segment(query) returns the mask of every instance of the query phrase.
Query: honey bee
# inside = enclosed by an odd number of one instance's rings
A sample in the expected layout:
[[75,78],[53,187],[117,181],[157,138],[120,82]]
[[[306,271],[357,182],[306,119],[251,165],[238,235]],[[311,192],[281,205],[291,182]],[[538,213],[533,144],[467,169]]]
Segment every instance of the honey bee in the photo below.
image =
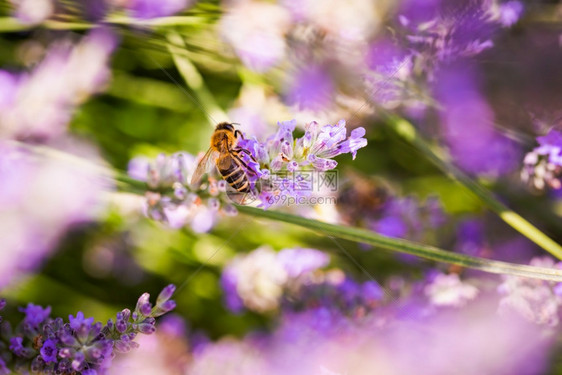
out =
[[210,147],[199,163],[191,179],[191,186],[198,186],[202,176],[212,168],[212,164],[214,163],[219,172],[234,191],[235,192],[228,192],[229,197],[240,204],[244,204],[247,197],[253,194],[248,176],[248,173],[254,173],[251,167],[240,157],[240,153],[246,153],[254,162],[255,160],[249,151],[237,145],[238,141],[238,137],[244,138],[242,134],[239,130],[235,129],[232,123],[222,122],[217,125],[211,138]]

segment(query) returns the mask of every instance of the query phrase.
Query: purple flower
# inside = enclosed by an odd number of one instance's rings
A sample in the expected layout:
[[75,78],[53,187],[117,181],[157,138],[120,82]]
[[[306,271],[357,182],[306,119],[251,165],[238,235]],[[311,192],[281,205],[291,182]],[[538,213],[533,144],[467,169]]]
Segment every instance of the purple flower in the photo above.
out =
[[442,2],[441,0],[405,0],[400,3],[400,7],[398,11],[400,22],[407,27],[413,23],[420,24],[431,21],[437,17],[439,13],[439,9]]
[[413,55],[400,45],[387,39],[381,39],[374,42],[370,47],[366,55],[366,63],[369,69],[369,73],[366,77],[370,90],[372,100],[377,103],[391,108],[403,101],[407,99],[410,95],[405,88],[405,83],[412,78],[413,70]]
[[401,238],[406,238],[408,233],[408,229],[406,224],[401,217],[391,216],[386,216],[378,221],[374,227],[376,231],[380,234],[390,237]]
[[227,266],[223,269],[220,280],[220,285],[222,289],[223,293],[223,300],[225,305],[231,312],[238,313],[244,310],[244,302],[240,297],[237,291],[238,280],[237,279],[237,273],[235,269]]
[[25,313],[24,322],[28,324],[33,328],[37,328],[41,322],[42,323],[50,315],[51,311],[51,306],[44,308],[40,306],[29,303],[26,308],[19,308],[19,311]]
[[[562,301],[555,291],[556,283],[540,280],[523,278],[511,276],[505,276],[503,283],[498,286],[498,291],[502,298],[499,305],[499,310],[500,314],[505,315],[512,313],[522,317],[526,320],[535,324],[553,327],[558,325],[560,320],[560,308]],[[551,257],[536,257],[531,260],[530,265],[539,267],[550,268],[560,268],[560,264],[556,264]]]
[[448,275],[439,273],[433,277],[433,279],[424,289],[425,294],[429,299],[431,304],[440,307],[448,306],[455,307],[462,307],[478,295],[479,291],[475,286],[462,282],[457,274],[448,274]]
[[430,197],[424,202],[419,202],[413,197],[388,199],[381,212],[375,213],[371,219],[371,227],[379,233],[391,237],[419,240],[427,233],[438,228],[445,223],[445,215],[438,199],[434,197]]
[[15,354],[20,357],[24,357],[28,353],[27,349],[23,347],[23,338],[18,336],[17,337],[13,337],[9,339],[10,344],[9,349]]
[[221,19],[220,26],[220,32],[224,39],[232,46],[244,65],[253,70],[260,72],[264,72],[278,63],[284,58],[286,51],[286,45],[284,34],[290,26],[288,13],[280,5],[260,2],[250,2],[244,1],[233,4]]
[[175,285],[171,284],[170,284],[164,288],[160,293],[157,298],[156,304],[159,305],[168,301],[172,296],[176,289]]
[[[214,225],[220,215],[232,215],[236,213],[228,202],[222,202],[214,198],[225,191],[225,186],[212,178],[201,190],[201,186],[190,186],[189,182],[198,162],[193,156],[184,152],[179,152],[168,156],[161,153],[152,163],[143,158],[133,158],[129,164],[129,176],[142,181],[146,181],[149,188],[145,195],[146,199],[144,210],[147,217],[163,222],[173,228],[180,228],[189,223],[194,232],[201,233],[209,231]],[[160,190],[172,190],[171,195],[161,195]],[[204,201],[198,195],[205,195]]]
[[7,368],[6,364],[2,358],[0,358],[0,375],[8,375],[12,372]]
[[562,174],[562,133],[553,129],[546,135],[541,137],[537,137],[537,141],[540,145],[525,156],[523,168],[521,172],[521,177],[524,181],[533,185],[536,189],[541,190],[548,186],[554,189],[560,189],[562,185],[560,177]]
[[94,318],[93,317],[87,318],[85,318],[83,312],[79,311],[78,312],[75,318],[73,315],[69,315],[69,317],[70,327],[75,330],[79,330],[82,326],[86,326],[89,327],[93,324],[94,320]]
[[375,281],[367,281],[362,285],[361,289],[361,293],[362,297],[368,302],[373,301],[379,301],[383,298],[385,293],[383,288]]
[[[357,150],[367,145],[367,140],[363,137],[365,134],[365,129],[361,127],[354,129],[351,133],[350,137],[346,139],[346,132],[345,128],[346,124],[344,120],[340,120],[336,125],[326,125],[320,128],[317,123],[311,123],[307,126],[305,135],[304,150],[310,141],[310,146],[309,155],[313,155],[319,158],[331,158],[344,153],[351,153],[353,159],[355,159]],[[308,143],[307,134],[311,138]]]
[[168,314],[162,319],[159,325],[159,332],[160,332],[168,336],[175,337],[179,337],[177,338],[183,337],[187,334],[188,328],[186,321],[180,316],[176,314]]
[[513,1],[508,1],[500,4],[498,11],[499,15],[499,21],[503,27],[509,27],[515,24],[520,18],[524,11],[524,6],[522,2],[515,0],[511,0]]
[[436,80],[434,91],[443,108],[440,114],[442,130],[452,155],[460,166],[468,172],[484,174],[492,176],[502,175],[512,171],[518,158],[518,150],[514,143],[497,133],[493,127],[494,119],[493,112],[480,93],[476,83],[478,78],[473,68],[469,65],[459,64],[442,70]]
[[[230,338],[206,345],[193,359],[187,372],[196,375],[213,373],[230,374],[262,373],[275,375],[288,374],[344,374],[351,368],[366,368],[371,373],[404,373],[437,374],[450,372],[451,364],[455,364],[458,374],[493,373],[503,374],[516,373],[539,374],[545,371],[555,340],[545,338],[544,333],[514,317],[503,317],[489,313],[491,306],[485,302],[460,309],[453,315],[446,311],[439,311],[430,317],[412,317],[400,320],[395,317],[390,309],[377,311],[358,321],[326,308],[314,308],[299,312],[283,313],[277,327],[270,333],[259,335],[250,335],[238,340]],[[412,344],[418,349],[412,351]],[[469,325],[474,328],[467,331]],[[515,352],[518,356],[510,357]],[[470,359],[465,355],[471,353]]]
[[480,256],[484,249],[485,243],[483,223],[479,220],[473,219],[468,219],[461,222],[457,230],[457,235],[456,250],[463,253],[476,256]]
[[140,181],[147,181],[149,176],[150,167],[150,163],[149,159],[142,157],[138,157],[130,160],[128,164],[127,173],[130,177]]
[[228,294],[235,292],[243,303],[245,307],[255,311],[262,312],[274,310],[279,306],[280,298],[282,295],[283,289],[288,279],[288,275],[283,266],[277,259],[277,253],[267,247],[261,247],[245,255],[238,255],[222,270],[228,274],[221,280],[223,286],[227,288],[225,292],[226,301],[235,309],[237,308],[237,300]]
[[552,148],[560,148],[561,150],[559,151],[552,150],[549,154],[555,157],[562,155],[562,133],[554,129],[552,129],[544,136],[537,137],[537,141],[541,147],[543,146],[549,149]]
[[0,109],[4,110],[8,110],[15,100],[19,82],[19,77],[16,75],[6,71],[0,69]]
[[[0,254],[0,288],[6,285],[16,278],[39,267],[42,261],[50,255],[54,249],[59,237],[72,225],[90,220],[100,213],[103,206],[100,196],[101,192],[110,191],[111,187],[98,171],[87,168],[77,168],[74,163],[49,157],[39,158],[31,152],[0,140],[0,175],[4,177],[0,189],[0,220],[3,224],[0,230],[4,250]],[[87,157],[94,163],[98,158],[96,153],[90,146],[69,139],[63,151]]]
[[[7,103],[7,95],[9,106],[5,106],[0,113],[0,121],[3,125],[0,129],[0,138],[11,138],[41,140],[46,140],[58,137],[64,133],[77,105],[81,104],[91,95],[100,92],[105,86],[110,76],[108,65],[109,59],[117,44],[115,36],[106,29],[97,29],[87,34],[76,46],[69,43],[56,43],[51,46],[42,61],[28,74],[20,74],[16,84],[8,82],[8,86],[0,89],[0,108]],[[5,73],[1,81],[6,83]]]
[[150,316],[152,309],[152,305],[149,301],[149,299],[150,295],[148,293],[144,293],[139,297],[135,311],[143,316]]
[[[101,322],[93,323],[93,318],[85,319],[82,312],[78,312],[76,317],[69,315],[69,323],[65,323],[61,317],[53,319],[49,317],[50,308],[44,309],[31,303],[22,311],[26,312],[26,316],[13,332],[24,332],[24,336],[13,335],[8,323],[4,323],[2,332],[4,339],[9,341],[9,350],[19,358],[15,359],[9,357],[10,363],[0,362],[0,374],[5,374],[8,366],[17,369],[24,367],[30,367],[33,372],[49,374],[53,373],[70,374],[76,371],[93,374],[106,374],[114,354],[113,349],[120,351],[126,351],[136,348],[139,344],[134,341],[139,333],[151,334],[155,331],[155,317],[161,315],[170,310],[169,306],[173,301],[169,299],[175,287],[170,285],[163,290],[155,312],[149,316],[142,316],[136,313],[131,314],[128,308],[117,314],[117,325],[110,319],[105,327]],[[122,323],[126,327],[118,329]],[[0,358],[7,358],[3,353]]]
[[191,1],[189,0],[132,0],[127,4],[127,8],[134,18],[146,19],[170,16],[187,8]]
[[332,80],[329,73],[326,68],[319,66],[309,66],[296,73],[293,83],[288,91],[288,103],[297,105],[300,109],[307,109],[315,111],[319,111],[329,106],[332,101],[331,97],[334,90]]
[[291,249],[282,249],[277,255],[278,261],[280,262],[290,278],[296,278],[302,275],[326,266],[330,260],[329,256],[322,252],[315,249],[299,248],[295,248]]
[[52,362],[56,362],[57,360],[57,341],[52,339],[49,339],[44,342],[42,348],[41,346],[40,352],[42,359],[47,363]]

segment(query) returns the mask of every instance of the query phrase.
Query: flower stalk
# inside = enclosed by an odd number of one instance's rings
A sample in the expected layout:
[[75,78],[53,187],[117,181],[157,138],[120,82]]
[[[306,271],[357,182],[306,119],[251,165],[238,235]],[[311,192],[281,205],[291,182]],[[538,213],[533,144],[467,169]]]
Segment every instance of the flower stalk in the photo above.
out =
[[383,236],[373,232],[363,229],[326,223],[285,213],[245,206],[236,206],[239,212],[248,215],[288,223],[317,231],[325,235],[362,243],[368,244],[389,250],[413,255],[426,259],[452,264],[475,269],[490,273],[509,275],[562,282],[562,271],[554,269],[521,265],[450,252],[433,246],[421,244],[411,241]]
[[413,125],[406,120],[389,114],[385,123],[402,138],[413,146],[426,158],[447,175],[463,186],[470,192],[482,201],[489,209],[495,213],[505,222],[520,233],[557,258],[562,260],[562,246],[553,240],[540,230],[528,221],[494,197],[492,193],[484,187],[479,184],[458,168],[433,151],[419,135]]

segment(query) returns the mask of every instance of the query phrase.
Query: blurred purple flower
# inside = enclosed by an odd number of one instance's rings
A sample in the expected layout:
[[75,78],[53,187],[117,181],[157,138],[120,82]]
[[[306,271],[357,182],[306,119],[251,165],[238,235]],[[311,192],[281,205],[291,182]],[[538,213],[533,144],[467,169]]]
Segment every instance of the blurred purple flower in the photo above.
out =
[[478,90],[478,77],[472,66],[465,64],[456,64],[441,70],[435,81],[434,90],[435,97],[443,107],[440,113],[441,125],[444,137],[456,162],[464,169],[471,173],[495,176],[501,176],[511,171],[516,167],[519,151],[515,144],[494,130],[494,114]]
[[536,189],[541,190],[548,186],[554,189],[562,189],[562,183],[561,179],[562,173],[562,133],[552,128],[547,135],[541,137],[537,137],[538,146],[532,151],[526,154],[523,162],[524,164],[521,174],[521,178],[525,181],[533,185]]
[[419,374],[423,375],[449,373],[453,367],[459,375],[482,373],[506,374],[519,373],[538,375],[545,370],[552,341],[544,337],[542,332],[514,317],[500,317],[492,312],[490,304],[482,303],[459,310],[453,315],[446,311],[442,311],[428,318],[412,318],[406,321],[399,321],[382,310],[356,323],[347,317],[324,308],[310,309],[300,313],[291,312],[281,316],[281,324],[271,333],[257,337],[250,335],[240,341],[228,338],[206,346],[195,357],[187,373],[194,374],[240,374],[261,373],[274,375],[289,374],[345,374],[352,370],[354,374]]
[[300,248],[294,248],[292,249],[282,249],[277,255],[277,259],[285,270],[289,278],[296,278],[302,275],[320,268],[327,266],[330,260],[329,256],[324,253],[314,249]]
[[9,346],[9,350],[13,352],[16,356],[20,357],[24,357],[29,353],[28,349],[23,347],[23,337],[17,336],[16,337],[12,337],[9,341],[10,345]]
[[8,78],[6,72],[0,72],[1,83],[9,83],[0,89],[0,138],[34,139],[42,141],[57,137],[64,133],[76,107],[87,99],[90,95],[100,92],[110,78],[109,59],[117,43],[116,37],[106,29],[98,29],[91,32],[75,45],[60,42],[51,46],[44,59],[28,74],[22,74],[16,78]]
[[187,8],[190,4],[192,0],[132,0],[127,3],[126,7],[130,12],[133,17],[145,19],[170,16]]
[[14,102],[18,86],[18,76],[14,74],[10,73],[6,71],[0,70],[0,109],[4,110],[10,107]]
[[191,356],[188,350],[194,350],[192,336],[188,334],[185,321],[178,315],[169,314],[160,320],[156,333],[151,335],[142,335],[136,339],[140,347],[116,358],[109,369],[106,374],[112,375],[127,374],[147,375],[156,374],[165,374],[174,375],[185,374],[186,366]]
[[498,12],[499,14],[498,18],[501,25],[505,27],[509,27],[513,25],[518,22],[522,15],[525,9],[523,3],[516,0],[512,0],[500,4],[498,8]]
[[396,197],[388,199],[381,212],[377,213],[370,221],[371,228],[380,234],[391,237],[419,240],[426,234],[433,230],[437,229],[445,223],[446,217],[439,201],[436,197],[428,197],[426,201],[422,203],[413,197],[406,197],[402,198]]
[[284,58],[286,50],[286,43],[284,37],[285,32],[289,29],[289,15],[282,7],[271,3],[247,1],[239,1],[229,8],[220,21],[220,32],[224,39],[232,46],[244,65],[251,69],[260,72],[266,71],[278,63]]
[[384,217],[376,222],[374,228],[376,232],[385,236],[397,238],[406,238],[408,233],[408,229],[406,224],[402,218],[400,217],[390,215]]
[[412,95],[407,91],[408,82],[412,81],[414,55],[397,43],[386,38],[377,39],[370,47],[366,55],[366,62],[369,72],[366,78],[370,87],[371,99],[378,104],[388,108],[392,108],[406,100]]
[[[296,29],[301,28],[324,34],[324,38],[330,42],[330,54],[340,54],[339,58],[352,58],[355,46],[359,48],[381,27],[383,14],[387,4],[374,2],[369,0],[349,0],[343,8],[338,0],[282,0],[281,4],[290,12]],[[345,52],[341,51],[342,46]]]
[[[514,313],[535,324],[553,327],[558,325],[560,321],[560,307],[562,304],[562,297],[555,292],[557,283],[540,280],[523,278],[511,276],[504,276],[504,282],[498,286],[498,291],[503,297],[500,302],[499,308],[499,312],[504,315],[510,313]],[[555,263],[552,258],[547,256],[533,258],[529,264],[533,266],[548,268],[562,268],[562,263]]]
[[[262,312],[277,309],[284,285],[287,281],[288,276],[283,266],[277,259],[277,254],[270,248],[262,247],[248,254],[235,257],[225,268],[226,276],[224,280],[223,286],[227,287],[226,293],[231,293],[235,292],[243,302],[244,306],[255,311]],[[236,298],[226,294],[226,301],[230,303],[231,307],[239,307],[232,302],[236,302]]]
[[132,178],[137,180],[146,182],[149,178],[150,164],[150,160],[147,158],[141,157],[137,157],[130,160],[128,164],[127,170],[127,174]]
[[[165,223],[170,227],[177,229],[189,224],[194,232],[199,233],[209,232],[216,223],[218,216],[225,215],[231,216],[237,213],[236,209],[228,202],[224,202],[219,199],[219,194],[226,192],[226,186],[224,182],[210,179],[208,184],[202,188],[189,186],[189,182],[197,164],[195,157],[185,152],[179,152],[169,156],[162,154],[158,155],[154,161],[141,157],[131,159],[128,166],[128,174],[135,179],[146,182],[149,188],[145,195],[144,213],[148,218]],[[165,190],[170,190],[170,194],[161,194]],[[200,195],[206,195],[203,200]]]
[[4,360],[0,358],[0,375],[8,375],[12,372],[6,367],[6,364]]
[[76,4],[80,6],[81,14],[85,19],[89,21],[96,22],[102,21],[111,9],[110,0],[83,0]]
[[331,77],[327,69],[321,66],[313,66],[306,66],[296,73],[293,83],[288,90],[287,99],[290,104],[297,105],[299,109],[306,109],[314,111],[320,111],[326,108],[331,104],[334,87]]
[[[0,142],[0,173],[3,177],[3,182],[0,186],[0,236],[3,240],[3,250],[0,254],[0,289],[14,279],[29,271],[36,269],[44,259],[50,255],[59,238],[69,226],[95,218],[103,206],[101,198],[101,193],[112,190],[110,183],[102,177],[96,169],[75,164],[67,160],[39,156],[6,142]],[[86,144],[69,144],[62,147],[65,151],[85,156],[95,163],[99,157]]]
[[[439,62],[452,62],[460,57],[476,55],[493,46],[493,37],[500,26],[507,27],[515,23],[522,13],[522,5],[517,1],[500,4],[494,1],[480,0],[464,0],[450,1],[432,0],[428,1],[412,0],[403,2],[399,11],[398,21],[407,31],[409,41],[418,48],[421,55],[434,58]],[[430,64],[435,63],[428,60]]]
[[470,255],[477,256],[482,256],[482,253],[486,247],[484,235],[484,229],[483,224],[480,220],[474,219],[467,219],[460,223],[457,230],[457,239],[455,247],[456,251]]
[[267,247],[262,247],[247,254],[235,257],[223,270],[220,283],[223,288],[225,305],[233,312],[240,312],[243,307],[256,311],[262,312],[276,309],[279,305],[284,289],[290,285],[293,289],[301,282],[301,278],[305,277],[316,270],[325,266],[329,263],[329,257],[318,250],[302,248],[284,249],[277,253]]
[[231,311],[235,313],[238,313],[244,310],[244,303],[238,294],[237,290],[237,286],[238,282],[236,269],[226,266],[222,271],[220,282],[221,287],[223,291],[223,300],[226,307]]
[[405,0],[400,2],[400,6],[398,10],[399,22],[405,26],[413,24],[422,24],[434,20],[439,14],[440,7],[442,3],[442,0]]
[[475,286],[462,282],[457,274],[447,274],[438,273],[430,283],[425,286],[424,291],[430,302],[433,306],[443,307],[447,306],[456,307],[462,307],[472,300],[478,295],[479,291]]

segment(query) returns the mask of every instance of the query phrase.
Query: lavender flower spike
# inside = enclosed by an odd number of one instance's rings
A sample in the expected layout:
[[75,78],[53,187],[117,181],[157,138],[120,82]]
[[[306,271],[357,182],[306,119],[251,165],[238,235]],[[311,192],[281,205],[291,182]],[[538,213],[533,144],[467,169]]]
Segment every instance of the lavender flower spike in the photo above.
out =
[[[331,158],[349,152],[355,160],[358,149],[366,147],[365,129],[361,127],[354,129],[348,138],[345,120],[340,120],[334,125],[329,124],[323,125],[313,122],[306,124],[304,136],[296,139],[293,134],[297,125],[296,120],[278,122],[278,131],[262,142],[245,134],[238,139],[238,146],[246,151],[239,154],[244,166],[250,188],[250,192],[241,200],[244,205],[259,199],[259,207],[267,208],[274,205],[311,195],[313,191],[310,178],[310,172],[324,172],[335,168],[338,162]],[[200,160],[184,152],[179,152],[170,156],[160,155],[151,163],[142,157],[129,161],[129,176],[146,182],[147,188],[145,206],[145,214],[150,218],[167,224],[173,228],[179,228],[189,223],[195,232],[205,232],[210,230],[221,215],[234,215],[238,212],[232,203],[241,204],[239,200],[231,199],[233,195],[224,193],[236,193],[217,172],[210,169],[207,174],[207,179],[197,186],[191,186],[189,182]],[[168,308],[170,304],[160,306]]]
[[[4,329],[0,333],[1,340],[9,343],[8,349],[4,344],[0,345],[0,375],[9,374],[13,371],[17,373],[29,373],[29,368],[34,373],[67,375],[79,373],[92,375],[99,374],[106,374],[115,352],[125,352],[140,346],[134,341],[138,333],[150,334],[155,331],[155,317],[161,315],[175,307],[175,302],[170,299],[175,287],[169,284],[161,293],[162,298],[157,304],[155,312],[151,312],[148,293],[142,294],[137,308],[142,314],[125,309],[117,314],[116,324],[111,319],[104,327],[101,322],[94,323],[94,318],[85,318],[84,313],[80,311],[74,316],[70,314],[68,324],[61,318],[50,318],[50,307],[46,308],[32,304],[21,310],[26,315],[22,322],[12,331]],[[5,304],[0,302],[0,308]]]

